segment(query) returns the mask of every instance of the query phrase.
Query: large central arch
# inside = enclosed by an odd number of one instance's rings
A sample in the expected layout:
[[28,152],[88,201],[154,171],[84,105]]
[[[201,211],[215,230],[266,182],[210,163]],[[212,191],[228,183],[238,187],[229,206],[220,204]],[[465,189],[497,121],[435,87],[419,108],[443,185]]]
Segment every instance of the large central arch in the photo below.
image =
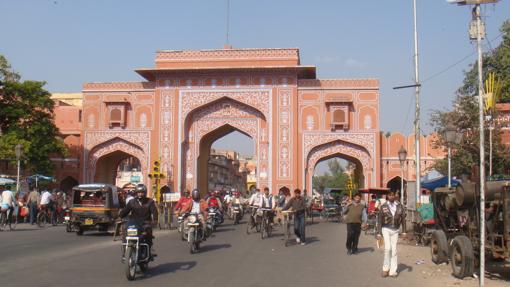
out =
[[269,177],[270,166],[269,155],[270,151],[267,133],[267,128],[268,124],[264,113],[256,107],[229,97],[223,97],[219,98],[213,97],[213,101],[196,108],[186,116],[184,123],[184,130],[180,156],[183,159],[181,168],[182,172],[179,177],[181,181],[180,187],[190,189],[197,187],[203,192],[207,189],[207,181],[203,179],[207,172],[207,163],[212,143],[216,140],[231,132],[236,130],[252,138],[254,143],[254,153],[257,159],[257,184],[266,186],[270,186]]

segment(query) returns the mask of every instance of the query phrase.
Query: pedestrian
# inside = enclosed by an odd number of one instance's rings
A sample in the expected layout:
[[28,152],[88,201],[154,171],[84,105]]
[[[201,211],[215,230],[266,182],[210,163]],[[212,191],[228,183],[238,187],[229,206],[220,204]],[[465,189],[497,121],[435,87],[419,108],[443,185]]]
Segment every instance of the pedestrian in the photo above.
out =
[[382,277],[397,277],[398,273],[397,272],[397,246],[399,231],[401,225],[405,219],[405,211],[401,203],[395,200],[395,191],[390,191],[387,196],[387,201],[379,207],[379,213],[377,238],[379,241],[382,235],[384,242],[384,257],[382,273]]
[[361,200],[361,196],[358,192],[353,197],[353,201],[349,200],[343,211],[345,217],[345,221],[347,225],[347,235],[346,246],[348,255],[355,254],[358,252],[358,245],[359,239],[361,232],[361,224],[366,225],[367,219],[367,209],[365,204]]
[[27,200],[27,205],[29,209],[29,223],[34,226],[37,216],[38,210],[38,206],[40,203],[40,197],[39,193],[35,187],[34,187],[30,193],[29,194]]
[[301,189],[294,189],[294,196],[288,201],[283,209],[284,210],[292,209],[294,212],[294,230],[296,237],[296,242],[299,244],[304,245],[306,244],[305,229],[305,201],[301,194]]

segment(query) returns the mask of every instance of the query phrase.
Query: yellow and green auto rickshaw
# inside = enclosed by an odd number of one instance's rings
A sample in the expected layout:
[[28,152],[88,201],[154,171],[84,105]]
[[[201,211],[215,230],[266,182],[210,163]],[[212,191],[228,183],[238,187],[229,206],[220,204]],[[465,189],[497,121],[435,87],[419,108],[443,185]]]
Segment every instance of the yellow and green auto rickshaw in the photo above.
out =
[[118,191],[117,187],[109,184],[93,183],[95,184],[85,184],[79,185],[73,188],[72,193],[71,216],[70,220],[74,231],[76,231],[77,235],[83,235],[83,231],[96,230],[105,232],[114,228],[120,206]]

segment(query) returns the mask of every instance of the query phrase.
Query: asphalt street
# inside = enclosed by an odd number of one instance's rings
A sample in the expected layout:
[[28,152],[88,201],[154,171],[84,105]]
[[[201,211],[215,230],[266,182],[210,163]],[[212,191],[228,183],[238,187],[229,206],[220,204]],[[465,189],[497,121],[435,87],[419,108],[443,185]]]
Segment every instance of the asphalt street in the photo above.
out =
[[157,231],[155,245],[158,256],[152,264],[148,275],[138,277],[134,282],[127,282],[124,273],[124,267],[120,259],[121,254],[120,241],[113,241],[111,234],[89,232],[82,236],[66,232],[63,226],[42,229],[21,224],[16,231],[0,233],[0,276],[3,286],[166,286],[194,287],[221,286],[294,286],[298,287],[341,286],[412,286],[417,282],[412,267],[405,264],[400,265],[400,276],[396,279],[380,279],[382,251],[376,250],[372,237],[362,235],[360,246],[360,254],[350,256],[346,254],[344,245],[346,233],[345,225],[331,222],[324,222],[308,225],[306,229],[308,244],[304,246],[294,244],[284,248],[282,232],[276,228],[272,238],[262,240],[259,233],[247,235],[245,231],[245,224],[232,225],[230,220],[226,220],[225,224],[219,227],[216,233],[203,244],[200,254],[190,254],[186,242],[181,241],[175,230]]

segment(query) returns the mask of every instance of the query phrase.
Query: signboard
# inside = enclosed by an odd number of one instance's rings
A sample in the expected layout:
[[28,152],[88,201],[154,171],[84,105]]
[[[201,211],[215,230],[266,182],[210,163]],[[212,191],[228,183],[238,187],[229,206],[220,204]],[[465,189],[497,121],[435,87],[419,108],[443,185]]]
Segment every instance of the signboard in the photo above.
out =
[[136,183],[140,182],[140,176],[131,176],[130,178],[130,182],[136,182]]
[[181,194],[177,192],[172,192],[174,193],[163,193],[163,202],[176,202],[180,200]]

